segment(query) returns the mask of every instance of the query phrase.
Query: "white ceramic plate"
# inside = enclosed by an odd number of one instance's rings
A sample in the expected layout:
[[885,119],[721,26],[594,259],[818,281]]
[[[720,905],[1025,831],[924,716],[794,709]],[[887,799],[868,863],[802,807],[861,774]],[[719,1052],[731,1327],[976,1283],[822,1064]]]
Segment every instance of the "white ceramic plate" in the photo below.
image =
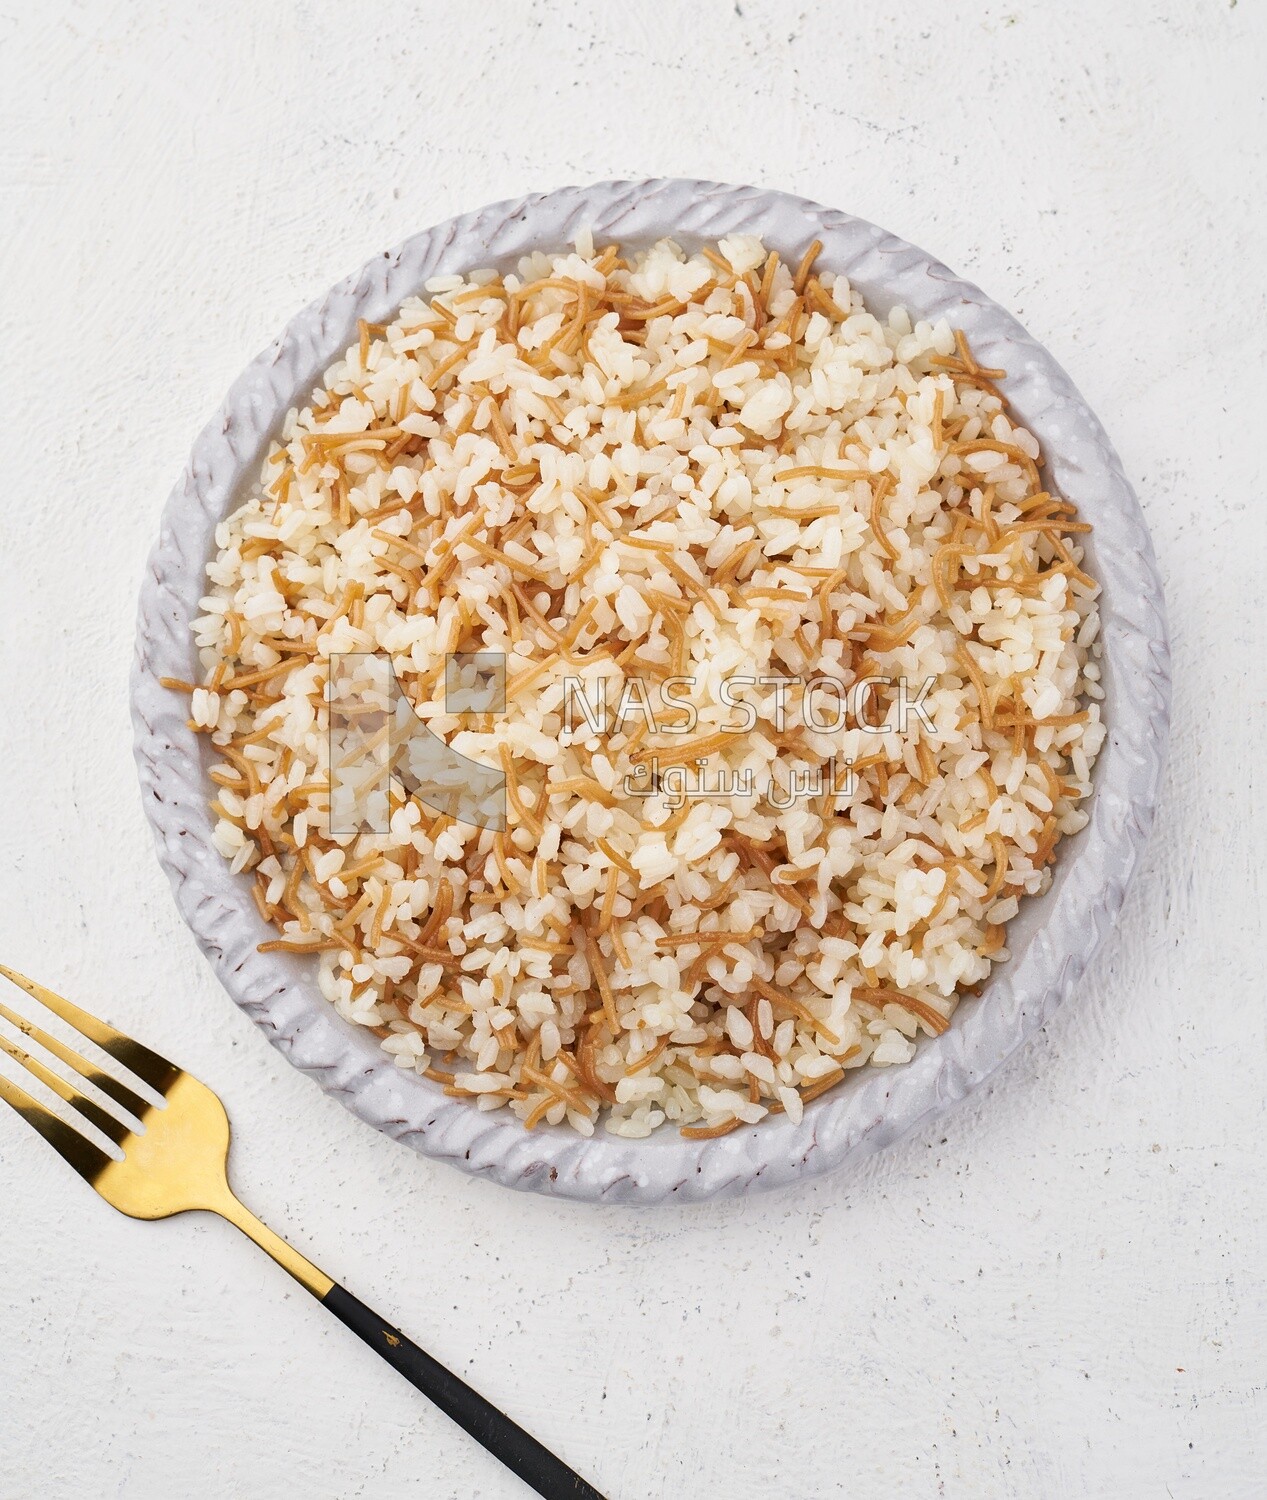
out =
[[[1009,314],[923,252],[867,222],[782,193],[684,180],[602,183],[494,205],[436,226],[378,257],[293,319],[278,339],[245,370],[198,441],[168,504],[143,585],[132,687],[136,753],[146,810],[180,909],[227,990],[285,1055],[366,1122],[428,1155],[505,1184],[575,1198],[635,1202],[701,1199],[787,1184],[877,1150],[966,1095],[1052,1014],[1076,984],[1092,952],[1114,923],[1152,820],[1164,754],[1169,700],[1169,666],[1160,586],[1141,510],[1102,427],[1059,366]],[[1026,902],[1007,933],[1012,959],[997,969],[981,998],[962,1002],[946,1035],[922,1041],[914,1061],[897,1069],[866,1069],[807,1110],[799,1126],[784,1116],[713,1141],[691,1142],[668,1130],[636,1143],[598,1132],[587,1141],[560,1127],[527,1132],[506,1112],[483,1113],[387,1059],[373,1035],[342,1020],[317,991],[314,960],[255,951],[270,934],[254,908],[247,876],[233,876],[211,845],[206,742],[186,728],[187,700],[158,686],[159,676],[196,676],[189,622],[196,612],[216,523],[243,498],[287,409],[301,400],[354,338],[357,318],[383,322],[431,276],[490,266],[508,268],[530,249],[564,249],[582,226],[633,247],[670,234],[689,248],[731,232],[757,233],[793,264],[815,237],[823,242],[820,265],[845,274],[881,316],[898,300],[920,318],[946,316],[966,333],[984,365],[1006,367],[1008,399],[1047,454],[1049,481],[1095,525],[1087,550],[1100,582],[1108,738],[1097,763],[1089,826],[1063,845],[1050,891]]]

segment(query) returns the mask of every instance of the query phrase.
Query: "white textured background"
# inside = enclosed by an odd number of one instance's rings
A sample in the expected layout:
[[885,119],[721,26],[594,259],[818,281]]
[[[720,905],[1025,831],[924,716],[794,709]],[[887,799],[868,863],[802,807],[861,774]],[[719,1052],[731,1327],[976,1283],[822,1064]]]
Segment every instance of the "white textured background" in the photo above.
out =
[[[534,1429],[617,1500],[929,1496],[1229,1500],[1267,1495],[1267,1182],[1263,976],[1264,496],[1267,22],[1256,0],[1101,3],[590,3],[4,4],[0,4],[0,270],[6,367],[0,421],[9,479],[0,498],[0,778],[6,817],[0,866],[0,955],[141,1033],[221,1091],[236,1127],[235,1179],[247,1200],[323,1265]],[[1115,939],[1059,1020],[964,1108],[862,1169],[771,1198],[639,1215],[516,1196],[424,1161],[372,1133],[289,1069],[219,991],[178,918],[152,853],[131,766],[126,694],[135,594],[162,503],[194,435],[240,368],[302,304],[375,252],[451,212],[569,181],[664,173],[778,185],[883,223],[977,280],[1049,344],[1102,415],[1141,494],[1166,579],[1177,669],[1176,739],[1159,828]],[[0,1496],[5,1500],[519,1496],[523,1491],[229,1228],[199,1217],[142,1227],[105,1209],[16,1118],[0,1114]]]

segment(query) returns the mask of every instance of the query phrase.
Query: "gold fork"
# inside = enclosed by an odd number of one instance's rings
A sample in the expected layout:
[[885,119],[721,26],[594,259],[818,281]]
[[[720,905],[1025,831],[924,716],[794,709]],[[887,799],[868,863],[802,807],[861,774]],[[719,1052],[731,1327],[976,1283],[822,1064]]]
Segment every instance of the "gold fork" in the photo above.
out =
[[[487,1449],[546,1500],[603,1500],[595,1489],[492,1405],[341,1287],[250,1213],[233,1194],[226,1177],[230,1127],[221,1100],[199,1080],[41,985],[0,964],[0,973],[101,1049],[133,1078],[127,1082],[97,1066],[0,1001],[0,1017],[102,1094],[137,1123],[131,1125],[0,1032],[0,1048],[122,1151],[118,1160],[0,1073],[0,1096],[24,1117],[107,1202],[130,1217],[151,1221],[198,1209],[218,1214],[244,1232],[341,1321]],[[136,1080],[160,1097],[160,1104],[143,1097]]]

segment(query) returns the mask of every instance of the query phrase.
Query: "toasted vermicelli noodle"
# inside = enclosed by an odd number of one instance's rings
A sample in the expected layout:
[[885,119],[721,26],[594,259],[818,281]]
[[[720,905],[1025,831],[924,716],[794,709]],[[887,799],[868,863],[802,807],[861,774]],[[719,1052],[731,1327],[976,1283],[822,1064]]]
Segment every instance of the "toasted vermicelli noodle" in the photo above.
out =
[[[960,997],[986,980],[1020,900],[1046,888],[1060,838],[1081,828],[1101,726],[1095,581],[1084,571],[1075,507],[1043,488],[1038,442],[1009,415],[1002,370],[980,366],[962,333],[894,311],[879,321],[842,277],[816,272],[817,245],[789,266],[751,237],[733,236],[690,256],[668,241],[634,255],[613,246],[525,258],[514,273],[437,277],[386,326],[368,326],[286,424],[248,500],[219,527],[197,634],[202,681],[178,684],[221,758],[212,772],[217,847],[250,882],[274,950],[315,954],[321,991],[347,1019],[376,1030],[395,1059],[483,1109],[509,1108],[521,1119],[641,1137],[667,1120],[696,1140],[804,1108],[860,1067],[909,1061],[918,1035],[945,1032]],[[331,833],[330,658],[386,654],[419,719],[458,754],[505,774],[506,826],[482,828],[430,807],[393,780],[385,832]],[[461,651],[505,656],[505,712],[461,715],[446,708],[446,660]],[[602,700],[614,711],[603,725],[572,709]]]

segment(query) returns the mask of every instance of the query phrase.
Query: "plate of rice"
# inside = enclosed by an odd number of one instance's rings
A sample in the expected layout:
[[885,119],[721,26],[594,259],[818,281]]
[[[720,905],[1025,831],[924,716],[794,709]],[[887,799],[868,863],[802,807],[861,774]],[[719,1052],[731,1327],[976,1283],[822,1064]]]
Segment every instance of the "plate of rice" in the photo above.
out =
[[492,206],[416,235],[301,313],[235,384],[170,499],[142,593],[132,701],[145,806],[181,909],[229,992],[291,1060],[366,1120],[423,1152],[514,1187],[624,1201],[690,1200],[788,1183],[879,1148],[976,1086],[1064,1000],[1116,916],[1152,819],[1165,745],[1170,682],[1161,594],[1143,516],[1103,430],[1058,365],[1007,313],[918,249],[863,221],[774,191],[670,180],[598,184]]

